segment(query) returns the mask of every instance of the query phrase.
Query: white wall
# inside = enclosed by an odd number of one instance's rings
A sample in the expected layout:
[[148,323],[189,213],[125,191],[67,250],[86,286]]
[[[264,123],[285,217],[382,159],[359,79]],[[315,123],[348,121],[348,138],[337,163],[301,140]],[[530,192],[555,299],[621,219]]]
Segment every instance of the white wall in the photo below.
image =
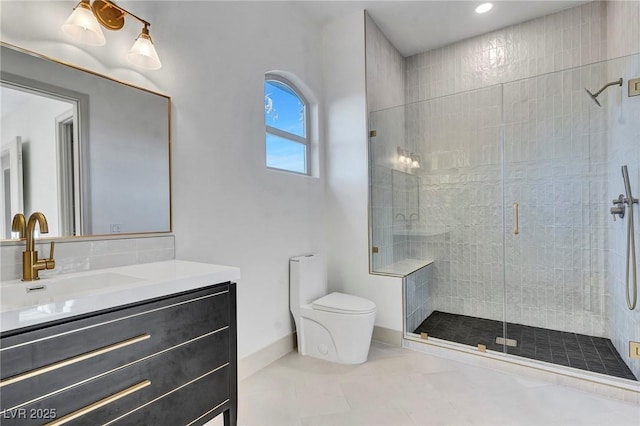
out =
[[371,299],[377,306],[376,326],[402,331],[401,279],[369,275],[368,209],[367,104],[366,97],[364,12],[347,14],[325,25],[323,38],[327,157],[326,173],[327,183],[327,207],[326,212],[328,269],[330,286],[336,289]]
[[242,276],[238,289],[238,351],[241,358],[292,332],[288,301],[288,258],[299,254],[324,251],[323,203],[324,179],[272,171],[265,169],[263,89],[265,72],[276,70],[288,71],[307,84],[310,91],[307,97],[322,102],[322,73],[320,28],[290,5],[283,3],[192,3],[187,9],[177,2],[165,4],[156,19],[175,23],[162,45],[175,64],[175,82],[170,89],[176,112],[174,140],[174,226],[176,234],[176,256],[180,258],[240,266]]
[[41,211],[47,218],[48,228],[51,235],[59,235],[59,209],[58,204],[56,156],[57,156],[56,117],[61,114],[73,109],[73,104],[39,96],[33,95],[28,98],[9,114],[3,116],[1,132],[2,146],[15,140],[18,136],[22,138],[24,193],[24,212],[28,218],[30,214],[36,211]]
[[[107,45],[99,48],[77,45],[64,37],[59,29],[75,4],[69,2],[2,2],[3,16],[11,12],[11,19],[38,30],[14,38],[6,37],[3,20],[3,40],[172,96],[173,218],[177,258],[239,266],[242,272],[238,293],[239,356],[243,357],[292,332],[288,303],[288,257],[303,253],[324,251],[323,207],[324,180],[265,170],[263,93],[264,73],[275,70],[289,71],[306,83],[311,98],[322,101],[321,33],[318,26],[289,3],[231,2],[192,2],[188,6],[178,1],[161,3],[133,2],[125,6],[152,23],[151,33],[164,67],[157,71],[134,70],[124,59],[130,43],[139,31],[138,24],[128,24],[118,33],[106,32]],[[36,7],[45,8],[31,14]]]
[[[134,13],[152,22],[151,33],[164,67],[156,72],[131,69],[125,58],[131,40],[139,31],[138,25],[127,23],[121,32],[106,32],[107,46],[96,48],[69,43],[55,22],[64,22],[74,4],[70,2],[1,2],[2,14],[33,29],[15,38],[6,33],[5,19],[0,28],[1,39],[146,88],[169,94],[172,98],[173,217],[176,258],[240,266],[242,274],[238,289],[239,357],[243,357],[293,332],[288,305],[288,257],[303,253],[327,252],[331,286],[372,299],[378,306],[377,325],[401,331],[401,280],[369,276],[368,267],[366,107],[364,73],[364,18],[362,12],[343,17],[321,29],[312,18],[299,11],[295,2],[189,2],[168,1],[161,4],[141,1],[126,4]],[[306,83],[312,98],[325,107],[320,110],[320,123],[327,126],[326,138],[321,130],[319,140],[331,151],[330,164],[319,163],[320,178],[297,176],[264,169],[263,73],[274,70],[289,71]]]

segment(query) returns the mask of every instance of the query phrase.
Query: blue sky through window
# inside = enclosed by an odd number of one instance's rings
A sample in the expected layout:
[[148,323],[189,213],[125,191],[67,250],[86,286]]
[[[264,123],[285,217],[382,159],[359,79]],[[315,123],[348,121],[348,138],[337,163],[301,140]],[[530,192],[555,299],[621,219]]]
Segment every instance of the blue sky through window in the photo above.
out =
[[[307,147],[304,142],[306,135],[306,125],[305,121],[306,115],[304,103],[292,89],[282,82],[273,80],[267,80],[264,87],[265,101],[265,122],[267,126],[266,139],[266,163],[268,167],[300,173],[307,173]],[[274,130],[268,128],[278,129],[277,135],[273,134]]]
[[301,173],[306,173],[306,157],[305,153],[306,149],[305,145],[267,133],[266,138],[267,166],[269,167]]
[[276,128],[301,137],[305,137],[305,125],[304,120],[305,116],[304,109],[304,105],[296,94],[285,85],[277,81],[265,81],[265,123],[269,126]]

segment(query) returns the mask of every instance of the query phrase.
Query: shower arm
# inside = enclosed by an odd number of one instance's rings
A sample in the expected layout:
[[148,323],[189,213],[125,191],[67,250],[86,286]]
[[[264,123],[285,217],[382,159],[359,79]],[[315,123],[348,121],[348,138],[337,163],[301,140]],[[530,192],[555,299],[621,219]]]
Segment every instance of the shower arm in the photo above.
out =
[[616,85],[622,86],[623,83],[623,79],[621,77],[619,80],[608,83],[604,86],[596,93],[592,96],[596,97],[601,93],[607,88],[611,86]]

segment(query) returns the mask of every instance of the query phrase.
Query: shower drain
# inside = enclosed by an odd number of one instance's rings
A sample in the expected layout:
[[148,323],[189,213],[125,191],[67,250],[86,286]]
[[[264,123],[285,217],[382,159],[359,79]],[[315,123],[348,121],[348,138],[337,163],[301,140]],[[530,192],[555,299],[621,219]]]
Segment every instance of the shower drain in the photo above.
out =
[[517,346],[517,342],[515,339],[511,339],[502,337],[496,337],[496,344],[509,346],[511,347],[515,347]]

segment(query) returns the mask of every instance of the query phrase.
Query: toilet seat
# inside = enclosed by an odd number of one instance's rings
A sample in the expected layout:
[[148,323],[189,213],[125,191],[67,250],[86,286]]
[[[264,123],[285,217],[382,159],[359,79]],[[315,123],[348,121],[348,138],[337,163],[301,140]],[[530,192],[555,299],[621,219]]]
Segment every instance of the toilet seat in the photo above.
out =
[[348,314],[366,314],[375,312],[376,306],[372,301],[359,297],[337,292],[333,292],[318,299],[311,304],[312,308],[316,310],[335,313]]

